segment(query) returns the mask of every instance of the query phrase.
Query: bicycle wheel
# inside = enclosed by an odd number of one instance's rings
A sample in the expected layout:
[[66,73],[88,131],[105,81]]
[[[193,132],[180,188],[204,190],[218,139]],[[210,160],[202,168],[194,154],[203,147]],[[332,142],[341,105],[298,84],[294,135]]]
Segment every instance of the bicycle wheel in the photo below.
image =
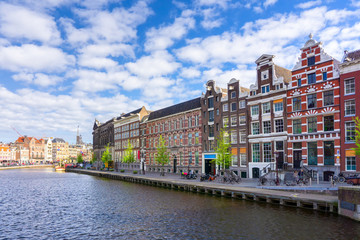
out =
[[339,177],[338,182],[340,183],[344,183],[346,181],[345,177]]

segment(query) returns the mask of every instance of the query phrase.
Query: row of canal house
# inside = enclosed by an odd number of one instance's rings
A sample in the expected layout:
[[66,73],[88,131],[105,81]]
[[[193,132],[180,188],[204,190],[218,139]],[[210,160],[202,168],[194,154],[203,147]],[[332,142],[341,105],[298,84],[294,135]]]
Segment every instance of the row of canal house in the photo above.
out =
[[166,172],[181,172],[191,170],[201,173],[216,172],[216,167],[212,160],[216,158],[215,147],[217,138],[222,127],[226,129],[231,146],[231,154],[232,162],[230,168],[243,177],[256,178],[264,174],[264,169],[299,169],[303,167],[314,170],[321,180],[328,180],[329,176],[340,171],[354,172],[360,170],[360,160],[351,148],[355,147],[354,141],[355,129],[353,117],[360,115],[360,98],[354,94],[360,93],[360,51],[346,52],[342,64],[324,52],[321,42],[313,40],[312,35],[301,50],[300,58],[291,71],[274,64],[274,55],[263,54],[256,61],[257,77],[255,83],[248,89],[241,86],[239,80],[231,79],[226,88],[220,88],[213,79],[207,82],[205,91],[200,98],[194,99],[152,112],[142,108],[113,119],[104,124],[94,123],[94,149],[96,153],[95,144],[99,142],[95,135],[100,132],[100,151],[104,150],[105,139],[111,141],[110,124],[114,124],[115,138],[110,144],[116,161],[115,168],[127,168],[121,161],[129,139],[132,144],[138,161],[133,167],[138,168],[143,161],[147,171],[157,172],[162,170],[155,160],[160,134],[165,140],[170,153],[170,164],[164,167]]

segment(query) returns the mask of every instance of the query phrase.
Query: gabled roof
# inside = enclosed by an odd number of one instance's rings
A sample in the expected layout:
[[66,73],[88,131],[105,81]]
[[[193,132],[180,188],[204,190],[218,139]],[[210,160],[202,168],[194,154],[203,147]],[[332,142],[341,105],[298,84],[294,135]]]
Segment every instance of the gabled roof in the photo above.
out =
[[360,59],[360,50],[358,50],[351,52],[345,51],[344,58],[343,57],[343,62],[348,62]]
[[116,118],[118,120],[122,118],[129,117],[131,115],[140,113],[141,109],[142,111],[142,106],[141,108],[135,110],[131,112],[124,114],[123,114]]
[[55,138],[55,140],[54,138],[52,142],[55,143],[65,143],[65,141],[61,138]]
[[270,60],[275,57],[274,55],[264,54],[260,56],[255,62],[257,65],[260,61],[261,62],[265,60],[270,59]]
[[184,102],[165,108],[155,111],[150,113],[148,120],[149,121],[150,121],[167,116],[179,113],[184,112],[201,107],[200,98],[201,97],[197,98]]
[[285,68],[279,66],[275,64],[275,73],[277,78],[282,77],[284,78],[284,82],[286,83],[290,83],[291,81],[292,76],[292,72],[289,70]]

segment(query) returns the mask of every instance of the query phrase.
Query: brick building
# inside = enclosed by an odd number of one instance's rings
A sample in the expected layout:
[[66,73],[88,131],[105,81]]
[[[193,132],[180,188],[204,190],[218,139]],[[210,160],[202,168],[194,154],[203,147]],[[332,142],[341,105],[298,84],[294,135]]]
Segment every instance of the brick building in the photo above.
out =
[[202,164],[201,129],[200,98],[197,98],[162,109],[150,113],[146,125],[146,170],[153,172],[160,172],[162,167],[156,163],[156,153],[160,135],[165,139],[170,155],[170,161],[168,165],[164,166],[166,172],[172,172],[176,173],[191,170],[200,173],[202,170]]
[[45,161],[45,140],[43,139],[37,139],[34,137],[22,136],[24,137],[19,137],[15,142],[15,146],[20,149],[20,148],[29,150],[29,155],[27,158],[30,163],[37,163],[37,164],[46,162]]
[[286,94],[287,86],[291,78],[291,71],[276,65],[273,61],[274,55],[264,54],[256,60],[257,68],[257,78],[255,84],[250,86],[250,95],[247,99],[247,111],[248,113],[247,126],[249,130],[248,139],[248,165],[250,178],[259,178],[262,174],[264,168],[268,169],[270,167],[274,169],[277,167],[281,169],[286,158],[287,141],[286,122],[287,118],[286,109]]
[[339,62],[324,52],[321,42],[316,42],[310,34],[310,38],[301,49],[301,54],[298,61],[292,70],[292,79],[287,94],[287,106],[288,150],[288,160],[290,165],[295,169],[305,166],[310,168],[319,174],[320,180],[328,180],[330,176],[339,170],[339,163],[334,160],[340,153],[340,100],[339,77],[338,66]]
[[203,173],[216,173],[216,167],[213,161],[216,157],[215,149],[216,145],[216,141],[215,141],[218,136],[223,125],[222,118],[222,111],[228,111],[228,103],[226,102],[222,105],[221,99],[226,97],[227,93],[227,90],[216,86],[216,82],[213,80],[209,80],[206,84],[206,92],[202,94],[200,99],[201,107],[201,111],[202,125],[201,130],[202,134],[203,166]]
[[231,79],[227,86],[227,95],[224,94],[221,99],[221,103],[223,107],[221,112],[222,120],[222,125],[226,130],[227,134],[229,135],[229,139],[231,146],[232,161],[229,168],[242,177],[245,178],[248,176],[247,152],[247,137],[248,133],[247,120],[247,110],[246,106],[247,98],[249,94],[249,89],[240,86],[239,80]]
[[[150,112],[143,106],[143,107],[128,113],[122,115],[116,118],[114,122],[114,136],[115,144],[113,160],[115,161],[115,166],[114,166],[116,170],[125,168],[138,169],[140,168],[140,136],[141,138],[140,129],[140,125],[141,121],[144,117],[149,115]],[[123,163],[122,164],[122,160],[126,153],[125,152],[128,147],[128,143],[130,143],[133,149],[134,154],[137,162],[131,164]]]
[[109,150],[112,156],[114,156],[114,124],[115,118],[113,118],[104,123],[100,123],[99,121],[95,119],[95,123],[94,121],[92,136],[93,134],[93,151],[96,158],[99,164],[101,161],[101,157],[107,146],[109,145]]
[[356,147],[354,139],[355,135],[355,124],[353,120],[354,117],[360,117],[360,97],[355,94],[360,94],[360,50],[351,52],[345,51],[344,57],[342,62],[340,65],[340,89],[341,119],[340,123],[341,135],[341,140],[340,161],[341,171],[351,172],[360,171],[360,156],[355,156],[355,152],[351,149]]

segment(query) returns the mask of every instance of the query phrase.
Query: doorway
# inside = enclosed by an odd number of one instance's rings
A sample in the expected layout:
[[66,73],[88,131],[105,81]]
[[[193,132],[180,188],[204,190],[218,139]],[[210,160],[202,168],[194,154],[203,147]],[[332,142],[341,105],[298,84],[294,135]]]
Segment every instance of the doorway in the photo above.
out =
[[293,155],[294,165],[294,169],[300,169],[300,167],[302,159],[302,153],[301,149],[299,152],[299,150],[295,150]]
[[176,173],[177,169],[177,158],[178,157],[174,156],[173,163],[173,173]]
[[215,164],[213,161],[212,163],[213,159],[205,159],[205,174],[214,174],[215,176]]
[[259,178],[260,176],[260,172],[259,168],[255,167],[256,168],[252,168],[252,172],[253,178]]
[[278,152],[277,155],[278,153],[277,157],[276,162],[277,160],[277,168],[279,169],[283,169],[284,159],[284,152]]

